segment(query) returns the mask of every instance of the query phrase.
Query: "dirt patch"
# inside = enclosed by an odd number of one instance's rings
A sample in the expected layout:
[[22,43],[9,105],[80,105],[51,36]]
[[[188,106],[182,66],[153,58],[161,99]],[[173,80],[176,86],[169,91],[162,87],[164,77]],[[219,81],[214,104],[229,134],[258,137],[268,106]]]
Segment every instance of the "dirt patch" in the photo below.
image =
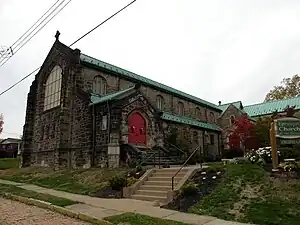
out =
[[[245,214],[243,213],[243,209],[247,206],[248,202],[249,204],[252,198],[253,199],[260,197],[260,195],[261,185],[254,186],[252,185],[247,184],[241,192],[240,195],[240,200],[234,203],[233,207],[234,208],[230,210],[229,213],[235,215],[235,220],[239,221],[240,220],[243,218],[244,218]],[[240,181],[241,183],[241,180]]]
[[[273,188],[272,192],[276,192],[274,194],[282,199],[290,201],[296,200],[300,201],[300,196],[298,191],[300,191],[300,184],[299,180],[295,180],[295,179],[288,180],[271,177],[269,179],[274,188]],[[295,190],[298,190],[296,193]]]

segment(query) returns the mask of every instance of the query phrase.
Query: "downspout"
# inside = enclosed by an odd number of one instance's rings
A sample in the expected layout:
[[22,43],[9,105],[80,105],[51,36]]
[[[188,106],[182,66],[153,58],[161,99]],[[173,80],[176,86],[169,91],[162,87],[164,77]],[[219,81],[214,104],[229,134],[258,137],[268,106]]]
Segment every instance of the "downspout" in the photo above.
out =
[[221,143],[220,138],[220,133],[218,133],[218,152],[220,157],[221,155],[221,150],[220,141]]
[[93,104],[92,111],[93,122],[91,123],[93,123],[92,128],[92,135],[93,147],[92,158],[91,162],[92,161],[91,163],[93,167],[95,164],[95,159],[96,143],[96,128],[95,130],[96,126],[95,111],[95,104]]
[[202,156],[206,155],[205,154],[205,131],[203,131],[202,134],[202,141],[203,145],[202,143],[203,147],[202,152]]
[[[108,100],[107,103],[107,135],[108,133],[107,142],[107,150],[108,152],[108,148],[110,141],[110,120],[111,122],[110,115],[110,108]],[[109,159],[107,156],[107,167],[109,167]]]
[[108,139],[108,143],[110,143],[110,124],[111,120],[110,115],[110,110],[109,101],[107,101],[107,108],[108,110],[107,115],[108,113],[107,119],[108,117],[107,121],[108,127],[107,126]]

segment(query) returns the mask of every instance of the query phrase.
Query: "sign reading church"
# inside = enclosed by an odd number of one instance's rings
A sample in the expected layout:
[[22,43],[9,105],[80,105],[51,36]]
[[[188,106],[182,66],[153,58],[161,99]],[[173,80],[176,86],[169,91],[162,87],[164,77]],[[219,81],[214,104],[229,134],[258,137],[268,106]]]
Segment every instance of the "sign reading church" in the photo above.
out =
[[276,120],[275,119],[275,124],[276,136],[279,140],[280,144],[300,144],[300,120],[297,118],[291,118],[288,117],[284,118],[280,118]]

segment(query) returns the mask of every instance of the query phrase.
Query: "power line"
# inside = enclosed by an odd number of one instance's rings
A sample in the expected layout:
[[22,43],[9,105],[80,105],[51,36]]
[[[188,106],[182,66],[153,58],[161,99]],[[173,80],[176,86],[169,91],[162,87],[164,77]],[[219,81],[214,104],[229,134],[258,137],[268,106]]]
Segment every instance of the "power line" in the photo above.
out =
[[135,2],[137,1],[135,0],[134,0],[122,8],[112,15],[102,22],[86,33],[75,41],[70,45],[68,46],[70,47],[79,41],[92,32],[102,25],[109,20],[118,14],[125,9],[131,5]]
[[[9,58],[5,58],[0,61],[0,67],[2,66],[25,45],[38,33],[58,14],[59,13],[72,1],[70,0],[61,8],[47,21],[46,20],[66,1],[64,0],[57,5],[42,21],[40,21],[38,25],[32,30],[31,30],[32,28],[33,27],[38,23],[38,21],[44,17],[59,1],[60,0],[58,0],[48,9],[46,13],[44,13],[42,17],[38,18],[40,19],[36,21],[34,25],[33,25],[10,47],[11,53],[12,54]],[[37,29],[38,29],[31,37],[29,36]],[[26,34],[30,29],[31,31],[29,32],[26,36]],[[47,22],[44,24],[43,24],[45,21]],[[19,43],[18,42],[17,44],[18,40],[20,40]],[[21,47],[17,48],[19,45]],[[30,37],[29,38],[29,39],[26,38]],[[26,41],[25,42],[25,43],[22,42]],[[15,50],[16,48],[18,49],[16,50]]]
[[60,0],[57,0],[42,16],[28,29],[27,30],[24,34],[15,41],[11,46],[12,47],[21,39],[26,35],[26,33],[30,31],[39,21],[40,20],[56,5]]
[[[7,48],[6,52],[8,52],[12,54],[13,56],[13,51],[12,49],[16,43],[18,46],[25,38],[26,40],[26,37],[27,37],[44,21],[40,22],[40,24],[36,27],[35,28],[35,29],[31,31],[23,40],[23,37],[39,22],[54,6],[61,0],[57,0],[41,17],[28,29],[9,47],[11,48]],[[44,20],[48,17],[53,13],[53,11],[45,18],[44,19]],[[1,62],[4,60],[2,59],[0,62]],[[20,42],[20,43],[17,42],[21,41]],[[66,0],[62,0],[64,1]]]
[[[138,0],[134,0],[119,10],[111,16],[106,19],[102,22],[100,23],[96,26],[83,35],[77,39],[71,44],[68,46],[70,47],[82,39],[95,30],[118,14],[122,11],[124,10]],[[0,96],[7,92],[16,86],[30,76],[42,67],[38,67],[33,71],[14,84],[5,90],[0,93]]]

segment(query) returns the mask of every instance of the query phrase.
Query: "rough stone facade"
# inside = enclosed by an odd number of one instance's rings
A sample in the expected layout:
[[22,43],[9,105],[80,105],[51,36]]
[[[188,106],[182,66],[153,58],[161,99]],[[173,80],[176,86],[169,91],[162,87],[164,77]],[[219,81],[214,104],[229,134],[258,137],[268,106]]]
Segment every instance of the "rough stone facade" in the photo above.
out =
[[232,104],[228,106],[228,107],[222,114],[218,119],[218,123],[222,129],[223,130],[221,139],[221,143],[225,146],[222,147],[226,149],[229,148],[228,141],[229,143],[229,136],[230,134],[233,130],[234,120],[240,116],[243,115],[243,112],[235,106]]
[[[128,143],[128,116],[137,111],[143,116],[146,122],[146,148],[150,148],[156,145],[165,138],[171,128],[177,128],[185,141],[189,144],[191,151],[195,146],[200,146],[200,154],[219,155],[221,150],[221,133],[189,125],[167,121],[163,121],[157,116],[159,111],[167,111],[175,114],[179,113],[178,105],[183,104],[183,111],[182,115],[206,123],[216,124],[220,115],[220,110],[215,110],[174,95],[143,84],[127,96],[117,101],[107,101],[100,104],[91,105],[90,93],[93,89],[93,83],[96,76],[100,76],[105,83],[106,94],[113,93],[130,88],[137,84],[136,82],[109,71],[85,65],[80,60],[80,53],[78,49],[73,50],[56,40],[53,46],[30,88],[28,95],[25,123],[23,132],[24,142],[22,152],[22,166],[46,166],[58,168],[72,168],[98,166],[102,167],[119,165],[118,158],[120,151],[120,145]],[[61,94],[59,106],[44,111],[45,84],[51,71],[57,65],[62,68]],[[159,95],[163,100],[162,108],[158,110],[156,101]]]

